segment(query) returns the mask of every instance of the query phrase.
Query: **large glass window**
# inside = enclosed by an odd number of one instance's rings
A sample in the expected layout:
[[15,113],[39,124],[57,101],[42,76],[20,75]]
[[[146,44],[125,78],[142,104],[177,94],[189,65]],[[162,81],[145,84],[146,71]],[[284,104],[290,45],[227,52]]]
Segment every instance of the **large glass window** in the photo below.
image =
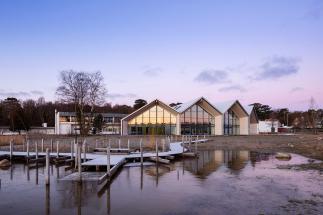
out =
[[204,135],[202,134],[210,135],[214,134],[214,117],[201,107],[201,106],[197,105],[193,105],[193,106],[180,115],[180,119],[181,117],[181,133],[184,135]]
[[238,117],[232,110],[228,110],[224,115],[224,134],[227,135],[239,135],[240,133],[240,121]]
[[170,112],[158,105],[155,105],[148,110],[132,119],[128,122],[128,134],[131,135],[165,135],[176,134],[176,116],[170,113]]

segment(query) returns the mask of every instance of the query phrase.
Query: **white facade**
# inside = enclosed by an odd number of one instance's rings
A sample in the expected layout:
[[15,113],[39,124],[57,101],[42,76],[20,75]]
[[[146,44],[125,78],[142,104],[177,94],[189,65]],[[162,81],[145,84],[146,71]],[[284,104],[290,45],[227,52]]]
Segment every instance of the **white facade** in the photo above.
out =
[[[78,133],[80,132],[75,128],[78,128],[78,124],[76,120],[76,116],[74,112],[57,112],[55,109],[55,134],[60,135],[68,135]],[[126,114],[110,113],[100,113],[103,117],[104,124],[102,130],[101,134],[120,134],[121,130],[121,119],[126,116]],[[87,113],[85,118],[89,117],[89,114]]]
[[273,132],[277,133],[278,131],[279,123],[280,125],[279,121],[275,120],[276,121],[266,120],[264,121],[259,121],[258,125],[258,129],[259,133],[270,133],[272,132],[272,128],[274,129]]

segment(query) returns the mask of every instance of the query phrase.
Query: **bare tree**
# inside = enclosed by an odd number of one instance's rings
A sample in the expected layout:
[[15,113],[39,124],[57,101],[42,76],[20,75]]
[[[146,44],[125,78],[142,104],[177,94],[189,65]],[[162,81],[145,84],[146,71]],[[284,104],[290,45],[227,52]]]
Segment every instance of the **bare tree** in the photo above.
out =
[[72,70],[67,71],[62,71],[60,74],[60,84],[56,92],[63,102],[68,103],[74,103],[75,110],[77,119],[81,134],[87,134],[89,128],[86,126],[87,124],[84,112],[85,105],[91,105],[93,113],[94,111],[94,106],[99,103],[104,102],[106,89],[105,89],[101,72],[90,73],[84,72],[79,72]]

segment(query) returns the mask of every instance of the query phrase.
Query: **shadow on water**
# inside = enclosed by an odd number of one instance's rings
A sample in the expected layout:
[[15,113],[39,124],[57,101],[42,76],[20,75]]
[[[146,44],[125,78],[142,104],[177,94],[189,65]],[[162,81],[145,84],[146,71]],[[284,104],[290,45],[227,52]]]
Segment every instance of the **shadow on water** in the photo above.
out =
[[[229,151],[217,150],[215,151],[201,151],[198,158],[176,160],[168,165],[162,164],[140,167],[125,167],[117,173],[112,181],[99,185],[95,182],[78,182],[62,181],[58,179],[71,172],[65,172],[64,167],[50,166],[51,186],[45,186],[44,175],[44,167],[38,166],[32,168],[22,164],[15,164],[11,168],[0,170],[1,185],[0,190],[0,209],[3,214],[29,214],[206,214],[223,213],[245,214],[246,210],[249,214],[268,213],[293,213],[294,208],[302,213],[313,214],[323,211],[322,175],[317,172],[309,171],[297,171],[276,169],[279,164],[298,164],[308,162],[306,158],[295,154],[290,161],[278,161],[272,154],[244,151]],[[316,202],[310,205],[294,205],[290,208],[290,198],[298,199],[298,202],[310,200]]]

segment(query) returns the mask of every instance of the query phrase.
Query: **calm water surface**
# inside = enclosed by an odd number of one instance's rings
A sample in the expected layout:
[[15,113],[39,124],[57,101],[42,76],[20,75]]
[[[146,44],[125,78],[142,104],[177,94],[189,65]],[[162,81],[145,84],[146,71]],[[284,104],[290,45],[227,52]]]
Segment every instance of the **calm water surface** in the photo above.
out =
[[115,178],[110,186],[87,182],[81,185],[75,182],[56,180],[71,172],[65,172],[63,168],[58,169],[54,167],[50,169],[52,173],[50,189],[46,189],[44,182],[44,168],[28,170],[27,166],[18,163],[8,170],[0,170],[1,185],[0,192],[0,214],[323,214],[323,176],[317,171],[301,171],[277,169],[277,165],[284,164],[294,164],[307,163],[309,159],[295,154],[290,161],[278,161],[273,155],[244,151],[201,151],[199,159],[192,159],[178,160],[169,165],[161,166],[157,169],[155,165],[151,166],[146,166],[142,169],[138,167],[124,167]]

